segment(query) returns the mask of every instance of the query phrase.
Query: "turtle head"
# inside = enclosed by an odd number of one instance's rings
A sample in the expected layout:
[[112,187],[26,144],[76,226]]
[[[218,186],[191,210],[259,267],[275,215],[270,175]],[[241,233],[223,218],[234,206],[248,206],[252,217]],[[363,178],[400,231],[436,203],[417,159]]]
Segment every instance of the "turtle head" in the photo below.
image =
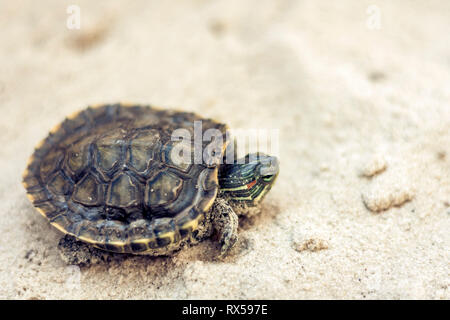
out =
[[279,163],[276,157],[266,155],[262,153],[249,154],[245,157],[236,161],[232,164],[223,164],[220,169],[219,178],[220,191],[231,200],[241,202],[245,202],[245,204],[253,206],[258,204],[264,197],[271,188],[279,172]]

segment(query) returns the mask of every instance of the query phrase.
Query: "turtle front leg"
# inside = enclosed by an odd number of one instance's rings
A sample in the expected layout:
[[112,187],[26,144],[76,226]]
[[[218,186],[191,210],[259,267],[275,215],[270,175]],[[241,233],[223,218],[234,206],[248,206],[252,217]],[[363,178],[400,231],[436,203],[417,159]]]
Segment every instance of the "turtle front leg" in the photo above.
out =
[[218,232],[219,236],[219,242],[221,246],[221,252],[218,258],[222,258],[227,255],[227,254],[234,245],[238,239],[238,233],[237,235],[238,225],[238,217],[233,209],[225,199],[218,197],[215,201],[213,206],[212,215],[212,220],[214,229]]

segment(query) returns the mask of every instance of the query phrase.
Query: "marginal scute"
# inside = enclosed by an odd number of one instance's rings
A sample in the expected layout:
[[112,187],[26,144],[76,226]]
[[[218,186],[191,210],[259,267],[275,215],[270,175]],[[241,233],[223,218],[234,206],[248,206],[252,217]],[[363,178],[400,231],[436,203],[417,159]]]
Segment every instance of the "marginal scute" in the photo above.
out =
[[43,181],[47,180],[49,176],[60,168],[60,165],[63,160],[64,156],[64,153],[60,150],[58,150],[47,155],[40,165],[40,169],[41,177]]
[[138,220],[131,222],[128,228],[128,238],[132,241],[138,241],[141,239],[149,239],[154,237],[154,233],[153,233],[149,223],[147,220],[143,219],[138,219]]
[[160,136],[157,130],[147,130],[146,131],[140,132],[135,138],[131,140],[130,144],[129,165],[139,172],[144,172],[148,167],[150,161],[154,158],[154,154],[157,150],[160,143]]
[[27,174],[24,178],[23,181],[24,186],[28,189],[32,189],[39,186],[39,181],[36,177],[32,176],[31,176]]
[[56,212],[57,208],[49,201],[45,202],[44,202],[37,204],[36,203],[36,207],[40,209],[42,213],[44,213],[47,217],[53,213]]
[[135,179],[126,174],[122,173],[110,182],[107,193],[107,200],[106,204],[110,206],[119,207],[123,208],[128,207],[139,204],[140,196],[139,194],[138,183]]
[[147,184],[146,189],[146,203],[149,207],[163,205],[167,203],[176,199],[181,189],[183,182],[180,178],[171,173],[167,172],[162,172],[154,179]]
[[91,206],[96,205],[101,203],[102,199],[103,189],[102,191],[102,186],[92,174],[88,174],[76,185],[74,191],[73,196],[73,200],[87,206]]
[[176,226],[179,231],[181,237],[183,238],[187,236],[192,230],[191,226],[191,222],[193,221],[188,212],[184,211],[186,212],[181,213],[175,218],[174,222]]
[[52,220],[51,218],[50,222],[51,224],[61,231],[66,230],[70,232],[71,231],[72,231],[71,225],[72,227],[72,221],[69,219],[67,214],[56,215]]
[[98,230],[95,223],[91,221],[87,220],[84,220],[79,223],[76,230],[75,235],[81,239],[90,239],[96,241],[102,240],[98,237],[99,235]]
[[36,205],[38,203],[49,200],[49,196],[44,188],[40,190],[36,190],[30,193],[29,196],[33,203],[34,204]]
[[85,111],[88,115],[88,117],[92,119],[94,124],[98,125],[106,123],[113,121],[114,114],[112,114],[107,110],[112,108],[112,106],[102,106],[94,107],[96,106],[91,106],[87,108],[86,107]]
[[153,229],[155,233],[158,246],[164,246],[175,242],[179,240],[179,235],[171,218],[160,218],[155,221],[153,225]]
[[77,112],[73,113],[73,114],[63,121],[62,126],[66,132],[73,133],[81,131],[79,130],[81,129],[87,125],[86,120],[86,119],[83,115],[83,113]]
[[124,224],[118,221],[111,221],[103,220],[105,221],[100,221],[97,223],[97,227],[100,235],[101,235],[105,238],[106,242],[124,242],[124,241],[126,234],[124,226]]

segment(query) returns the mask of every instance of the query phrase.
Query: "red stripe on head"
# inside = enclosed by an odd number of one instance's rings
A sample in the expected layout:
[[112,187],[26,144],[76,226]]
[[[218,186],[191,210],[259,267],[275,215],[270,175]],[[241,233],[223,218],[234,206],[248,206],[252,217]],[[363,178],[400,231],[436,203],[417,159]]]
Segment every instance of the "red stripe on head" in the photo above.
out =
[[247,184],[247,189],[251,189],[256,183],[258,181],[255,180]]

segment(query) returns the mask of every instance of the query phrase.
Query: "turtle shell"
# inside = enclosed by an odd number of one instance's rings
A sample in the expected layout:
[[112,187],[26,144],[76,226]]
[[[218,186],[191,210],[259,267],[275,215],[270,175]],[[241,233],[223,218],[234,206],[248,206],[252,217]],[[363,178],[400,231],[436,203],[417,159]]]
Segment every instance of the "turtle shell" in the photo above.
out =
[[[209,119],[203,119],[192,113],[156,109],[148,106],[126,106],[118,104],[90,107],[66,119],[54,129],[36,149],[23,176],[23,182],[30,200],[42,215],[47,218],[54,227],[83,241],[109,251],[140,254],[166,252],[168,247],[175,248],[195,235],[215,199],[218,189],[218,164],[213,162],[209,164],[189,162],[172,161],[171,153],[177,143],[170,138],[175,129],[186,129],[194,137],[194,121],[202,120],[202,131],[212,128],[218,129],[224,138],[226,126]],[[222,156],[226,146],[224,142],[221,146]]]

